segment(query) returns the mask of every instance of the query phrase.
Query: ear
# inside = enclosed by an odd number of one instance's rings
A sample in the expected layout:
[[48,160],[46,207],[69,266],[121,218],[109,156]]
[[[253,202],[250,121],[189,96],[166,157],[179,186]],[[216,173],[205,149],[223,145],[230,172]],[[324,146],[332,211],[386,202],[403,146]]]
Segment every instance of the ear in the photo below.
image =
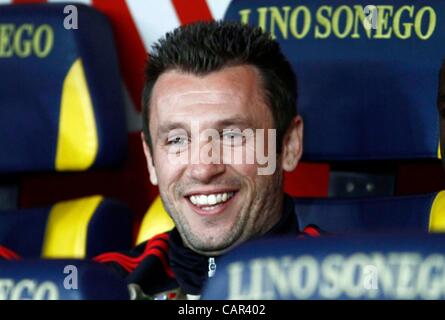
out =
[[293,171],[296,167],[302,155],[303,149],[303,121],[301,116],[296,116],[292,121],[287,131],[283,140],[282,151],[282,167],[285,171],[289,172]]
[[141,138],[143,146],[144,153],[146,158],[151,183],[154,185],[158,185],[158,181],[154,164],[152,156],[148,146],[143,132],[141,132]]

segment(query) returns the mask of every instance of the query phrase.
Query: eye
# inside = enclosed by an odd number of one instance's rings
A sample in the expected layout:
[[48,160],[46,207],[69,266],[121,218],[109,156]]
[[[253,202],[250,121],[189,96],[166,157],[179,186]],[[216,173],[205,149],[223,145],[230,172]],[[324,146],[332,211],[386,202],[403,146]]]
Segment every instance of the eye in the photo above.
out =
[[223,139],[223,143],[226,145],[233,146],[238,146],[243,144],[244,142],[244,135],[238,130],[225,130],[222,135]]
[[183,146],[187,144],[188,142],[188,137],[186,136],[181,135],[177,135],[168,138],[167,143],[168,145],[177,146]]

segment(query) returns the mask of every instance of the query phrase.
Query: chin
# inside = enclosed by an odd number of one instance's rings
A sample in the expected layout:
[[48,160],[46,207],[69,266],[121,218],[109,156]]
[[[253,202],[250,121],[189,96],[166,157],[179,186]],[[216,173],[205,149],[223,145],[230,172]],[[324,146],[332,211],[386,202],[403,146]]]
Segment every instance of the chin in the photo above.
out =
[[220,233],[214,233],[202,235],[198,235],[198,237],[194,239],[189,239],[190,245],[196,251],[207,254],[210,253],[216,253],[220,254],[226,252],[232,248],[236,245],[237,239],[231,239],[227,236],[227,232]]

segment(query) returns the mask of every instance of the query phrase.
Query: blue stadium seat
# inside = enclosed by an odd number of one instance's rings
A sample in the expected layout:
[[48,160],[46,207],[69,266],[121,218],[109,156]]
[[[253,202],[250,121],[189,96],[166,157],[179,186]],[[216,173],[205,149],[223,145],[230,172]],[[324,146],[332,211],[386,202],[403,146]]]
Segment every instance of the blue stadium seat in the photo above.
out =
[[[438,74],[444,55],[442,44],[445,40],[445,31],[441,24],[445,15],[444,1],[437,1],[427,4],[421,0],[413,0],[408,4],[402,0],[395,0],[386,6],[378,6],[378,12],[385,17],[379,22],[377,17],[377,31],[371,28],[368,33],[363,23],[368,14],[364,14],[364,8],[371,3],[365,0],[334,2],[327,0],[309,0],[292,3],[284,0],[272,1],[257,0],[251,1],[233,0],[225,16],[225,20],[243,21],[263,28],[274,35],[293,66],[299,80],[299,92],[298,107],[305,121],[304,159],[313,161],[338,160],[372,160],[427,158],[437,158],[439,138],[438,116],[436,110]],[[382,37],[379,31],[388,35]]]
[[261,27],[277,39],[296,72],[298,80],[298,109],[304,119],[305,127],[303,160],[329,162],[331,166],[329,197],[393,195],[396,187],[396,164],[404,160],[418,160],[437,159],[439,155],[439,125],[436,103],[439,70],[444,56],[445,29],[441,27],[445,17],[445,3],[441,1],[426,3],[421,0],[410,1],[396,0],[365,13],[365,8],[372,3],[365,0],[348,1],[310,0],[296,2],[259,0],[247,1],[233,0],[225,15],[224,20],[239,21]]
[[[443,285],[445,278],[445,235],[382,235],[377,237],[353,236],[335,236],[313,239],[271,239],[254,242],[243,245],[228,254],[218,264],[215,276],[209,280],[203,294],[203,299],[239,299],[260,300],[273,299],[277,300],[334,299],[426,299],[445,299],[445,289]],[[256,301],[254,305],[259,306],[261,302]]]
[[111,27],[107,19],[97,11],[88,6],[76,5],[78,14],[78,29],[65,29],[64,24],[63,4],[40,4],[38,5],[1,5],[0,21],[2,41],[0,45],[0,69],[4,78],[0,86],[0,173],[8,174],[35,171],[82,171],[92,168],[110,167],[118,164],[125,158],[127,145],[127,133],[120,74]]
[[116,201],[98,195],[61,202],[46,207],[24,209],[18,208],[17,199],[10,190],[19,185],[13,183],[30,172],[62,172],[117,168],[127,156],[127,129],[121,80],[112,29],[106,17],[90,6],[76,4],[77,26],[68,21],[64,9],[66,4],[50,4],[32,5],[0,5],[0,72],[3,77],[0,86],[0,184],[4,181],[10,182],[5,188],[0,188],[0,219],[0,245],[22,257],[65,258],[86,258],[107,251],[129,249],[132,243],[132,215],[128,207]]
[[11,262],[0,261],[0,300],[129,300],[129,292],[124,281],[108,268],[100,264],[92,262],[75,260],[27,260],[29,261]]

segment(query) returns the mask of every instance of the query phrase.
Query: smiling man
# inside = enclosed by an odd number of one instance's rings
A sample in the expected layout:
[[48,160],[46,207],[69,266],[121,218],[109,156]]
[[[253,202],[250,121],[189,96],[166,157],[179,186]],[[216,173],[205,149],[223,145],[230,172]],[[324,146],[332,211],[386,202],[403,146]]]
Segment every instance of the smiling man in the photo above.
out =
[[169,290],[179,289],[174,293],[187,298],[198,297],[207,278],[213,275],[219,257],[244,242],[262,237],[299,234],[292,200],[283,193],[283,171],[291,171],[296,168],[302,153],[303,121],[296,111],[296,78],[289,63],[281,52],[278,43],[259,29],[228,22],[211,22],[190,25],[176,29],[158,42],[150,53],[143,96],[143,141],[151,182],[158,187],[165,208],[177,227],[170,232],[159,235],[140,245],[128,254],[104,254],[95,260],[113,264],[140,293],[158,297],[169,297]]

